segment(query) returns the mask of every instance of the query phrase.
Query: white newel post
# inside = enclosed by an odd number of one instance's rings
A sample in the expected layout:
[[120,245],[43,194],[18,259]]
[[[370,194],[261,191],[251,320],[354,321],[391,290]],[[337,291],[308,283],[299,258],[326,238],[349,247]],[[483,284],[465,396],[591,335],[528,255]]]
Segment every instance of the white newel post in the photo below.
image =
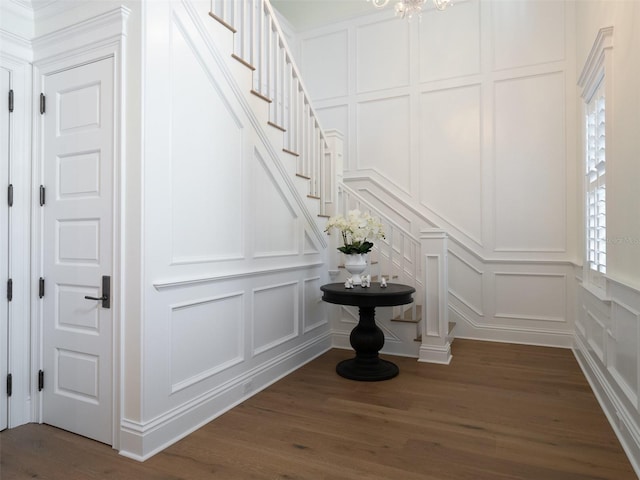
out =
[[420,348],[418,361],[445,364],[449,364],[452,358],[449,337],[448,304],[448,286],[447,233],[438,229],[427,229],[421,231],[420,237],[423,267],[425,295],[424,318],[422,325],[422,342]]
[[[330,216],[340,213],[340,203],[338,185],[342,183],[343,177],[343,154],[344,136],[339,130],[326,130],[325,136],[328,147],[325,152],[325,167],[324,172],[325,178],[323,196],[323,213]],[[338,265],[342,262],[341,254],[336,250],[340,245],[340,237],[334,232],[331,236],[330,243],[329,262],[329,271],[334,276],[338,274]]]
[[324,211],[326,215],[332,216],[339,213],[338,196],[338,185],[343,181],[343,153],[344,137],[342,133],[337,130],[326,130],[325,137],[328,147],[325,153],[325,167],[324,171],[325,179],[324,183],[325,189],[323,193],[324,204]]

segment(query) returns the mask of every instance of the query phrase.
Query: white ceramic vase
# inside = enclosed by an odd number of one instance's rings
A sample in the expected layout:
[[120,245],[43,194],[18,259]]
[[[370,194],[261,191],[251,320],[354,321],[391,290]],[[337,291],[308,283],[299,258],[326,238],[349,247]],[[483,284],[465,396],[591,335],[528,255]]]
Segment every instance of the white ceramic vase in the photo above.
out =
[[362,281],[361,274],[366,270],[367,266],[367,254],[345,254],[345,268],[351,275],[352,280],[354,285],[361,285]]

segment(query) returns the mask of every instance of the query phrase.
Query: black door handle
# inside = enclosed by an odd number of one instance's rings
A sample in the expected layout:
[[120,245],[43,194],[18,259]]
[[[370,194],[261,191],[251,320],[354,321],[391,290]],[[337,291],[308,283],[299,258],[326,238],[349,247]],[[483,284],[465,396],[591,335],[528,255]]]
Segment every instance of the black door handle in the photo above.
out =
[[84,296],[84,298],[89,300],[100,301],[102,302],[102,307],[108,309],[110,308],[110,276],[102,276],[102,291],[103,293],[101,297]]
[[109,298],[105,295],[101,296],[103,297],[99,297],[85,296],[84,298],[89,300],[104,301],[108,299]]

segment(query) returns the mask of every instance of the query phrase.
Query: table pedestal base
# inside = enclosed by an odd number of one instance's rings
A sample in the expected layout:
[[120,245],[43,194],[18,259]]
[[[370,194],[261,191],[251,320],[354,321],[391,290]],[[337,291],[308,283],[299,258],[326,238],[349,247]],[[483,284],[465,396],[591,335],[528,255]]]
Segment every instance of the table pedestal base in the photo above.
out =
[[350,342],[356,353],[355,358],[342,361],[336,367],[336,372],[343,377],[354,380],[365,381],[378,381],[390,379],[398,375],[399,369],[395,364],[379,358],[378,353],[384,344],[384,335],[382,331],[375,323],[375,307],[359,307],[359,323],[352,331],[350,335]]
[[366,363],[360,362],[358,358],[353,358],[339,362],[336,367],[336,372],[341,376],[348,379],[360,381],[379,381],[391,379],[398,375],[399,371],[398,367],[393,363],[382,359],[376,358],[377,361],[373,363]]

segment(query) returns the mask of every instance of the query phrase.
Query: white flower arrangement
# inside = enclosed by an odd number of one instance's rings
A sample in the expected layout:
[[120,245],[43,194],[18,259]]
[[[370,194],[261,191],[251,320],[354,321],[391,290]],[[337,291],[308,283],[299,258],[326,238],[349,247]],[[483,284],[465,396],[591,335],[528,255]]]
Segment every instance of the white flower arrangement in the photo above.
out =
[[346,217],[339,215],[330,218],[327,223],[325,230],[327,232],[334,228],[340,231],[344,245],[337,249],[346,254],[359,254],[368,253],[374,245],[371,240],[386,238],[383,226],[377,218],[373,217],[367,212],[363,213],[356,209],[348,212]]

